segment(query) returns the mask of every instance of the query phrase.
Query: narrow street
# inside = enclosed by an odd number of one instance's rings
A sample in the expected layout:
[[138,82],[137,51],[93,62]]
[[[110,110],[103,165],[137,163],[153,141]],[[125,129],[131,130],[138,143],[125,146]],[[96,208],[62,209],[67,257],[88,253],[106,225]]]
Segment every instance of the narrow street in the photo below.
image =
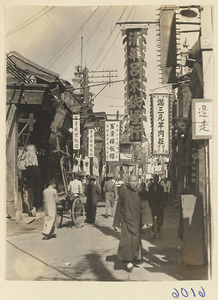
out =
[[95,224],[86,224],[81,228],[76,228],[69,223],[69,219],[64,218],[64,224],[58,230],[57,238],[49,240],[42,240],[42,236],[41,231],[43,223],[43,218],[36,220],[28,225],[23,219],[20,224],[16,224],[12,219],[7,221],[7,229],[6,262],[5,279],[10,280],[30,280],[47,281],[51,280],[68,281],[161,281],[188,280],[202,280],[207,279],[207,268],[203,266],[197,267],[184,266],[181,261],[182,247],[183,241],[178,237],[179,209],[169,205],[165,209],[165,221],[161,233],[160,239],[150,240],[151,229],[143,230],[142,235],[143,259],[141,264],[135,267],[130,274],[124,268],[122,264],[117,258],[117,251],[119,239],[119,233],[115,232],[112,227],[113,220],[110,216],[107,220],[104,215],[105,211],[104,202],[99,202],[97,210],[97,219]]

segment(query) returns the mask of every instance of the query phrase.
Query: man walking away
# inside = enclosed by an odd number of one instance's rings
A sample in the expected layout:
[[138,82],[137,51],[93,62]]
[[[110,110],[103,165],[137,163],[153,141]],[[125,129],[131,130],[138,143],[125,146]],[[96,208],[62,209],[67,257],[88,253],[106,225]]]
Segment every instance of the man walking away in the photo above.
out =
[[156,173],[153,178],[153,183],[149,188],[148,196],[149,198],[149,203],[152,215],[153,220],[152,233],[151,238],[155,238],[155,237],[159,238],[160,229],[163,224],[163,217],[164,197],[164,191],[163,186],[162,186],[158,183],[159,181],[159,177]]
[[105,202],[106,214],[106,218],[108,218],[109,209],[111,209],[111,216],[114,217],[115,199],[116,201],[118,197],[118,193],[116,185],[114,181],[112,180],[114,176],[112,175],[114,174],[110,173],[106,176],[108,177],[108,181],[105,182],[103,190],[104,190],[105,196]]
[[56,236],[57,232],[56,215],[57,211],[56,206],[56,204],[59,200],[57,191],[55,188],[56,184],[55,181],[51,180],[48,187],[43,192],[44,209],[45,213],[44,225],[42,233],[44,235],[43,240],[47,240],[51,238]]
[[68,191],[69,191],[71,195],[71,199],[72,198],[79,196],[81,194],[83,194],[83,188],[82,183],[79,179],[78,180],[79,176],[78,174],[75,174],[74,180],[70,181],[69,185],[68,186]]

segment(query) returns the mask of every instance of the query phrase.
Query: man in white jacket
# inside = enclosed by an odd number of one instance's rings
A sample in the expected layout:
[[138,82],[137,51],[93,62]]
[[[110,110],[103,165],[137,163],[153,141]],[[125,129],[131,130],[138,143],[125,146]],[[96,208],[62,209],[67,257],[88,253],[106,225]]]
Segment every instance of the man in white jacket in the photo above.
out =
[[80,195],[83,194],[83,189],[82,182],[77,178],[79,177],[78,174],[75,174],[75,176],[74,180],[70,181],[69,185],[68,186],[68,191],[69,191],[71,195],[75,197]]
[[56,204],[59,200],[57,190],[55,189],[56,183],[52,180],[51,180],[48,187],[43,192],[44,209],[45,213],[44,225],[42,233],[44,235],[43,240],[47,240],[53,237],[56,237],[57,231],[56,215],[57,211]]

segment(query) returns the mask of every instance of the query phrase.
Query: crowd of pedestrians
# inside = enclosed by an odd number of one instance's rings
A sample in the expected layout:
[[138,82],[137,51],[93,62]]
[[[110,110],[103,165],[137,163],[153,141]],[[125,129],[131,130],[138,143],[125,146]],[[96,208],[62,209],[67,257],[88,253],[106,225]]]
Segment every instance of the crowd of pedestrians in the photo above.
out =
[[[140,233],[142,228],[148,228],[147,217],[149,213],[153,219],[151,239],[160,238],[160,231],[164,221],[164,208],[169,199],[170,185],[165,178],[159,183],[159,176],[156,174],[147,182],[139,184],[139,180],[137,176],[133,174],[129,177],[128,184],[121,181],[116,184],[113,173],[108,173],[101,185],[94,175],[89,178],[88,182],[84,188],[80,178],[76,175],[70,182],[67,189],[72,200],[83,193],[86,197],[86,223],[95,223],[96,219],[96,210],[99,197],[103,198],[105,202],[105,216],[107,219],[110,215],[113,219],[113,227],[115,231],[120,231],[120,240],[118,248],[118,258],[125,264],[128,271],[131,271],[135,262],[141,261],[141,240]],[[44,189],[43,196],[45,215],[43,231],[43,239],[47,240],[56,236],[57,232],[56,217],[56,204],[59,200],[55,182],[51,181],[47,189]]]

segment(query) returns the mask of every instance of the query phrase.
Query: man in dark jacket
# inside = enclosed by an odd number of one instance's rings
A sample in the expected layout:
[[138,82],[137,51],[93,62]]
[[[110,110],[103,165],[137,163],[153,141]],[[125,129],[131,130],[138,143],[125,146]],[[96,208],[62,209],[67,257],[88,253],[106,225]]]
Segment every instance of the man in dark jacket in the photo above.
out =
[[118,249],[118,258],[122,261],[126,263],[127,270],[130,271],[132,270],[134,261],[137,260],[141,260],[141,243],[140,230],[143,225],[146,224],[145,215],[145,194],[138,187],[138,179],[136,175],[131,175],[129,179],[129,184],[127,188],[122,188],[120,191],[114,219],[113,227],[117,232],[117,227],[121,227],[121,232],[120,241]]
[[87,197],[86,206],[86,214],[87,222],[90,223],[95,223],[96,213],[97,204],[98,200],[98,196],[101,192],[98,185],[96,183],[96,179],[95,177],[91,177],[89,180],[89,182],[85,189],[84,193]]
[[149,203],[153,219],[152,233],[151,238],[155,238],[155,237],[159,238],[160,229],[163,223],[163,217],[164,197],[164,191],[163,186],[162,186],[158,183],[159,181],[159,177],[156,173],[153,178],[153,184],[149,187],[148,198]]

